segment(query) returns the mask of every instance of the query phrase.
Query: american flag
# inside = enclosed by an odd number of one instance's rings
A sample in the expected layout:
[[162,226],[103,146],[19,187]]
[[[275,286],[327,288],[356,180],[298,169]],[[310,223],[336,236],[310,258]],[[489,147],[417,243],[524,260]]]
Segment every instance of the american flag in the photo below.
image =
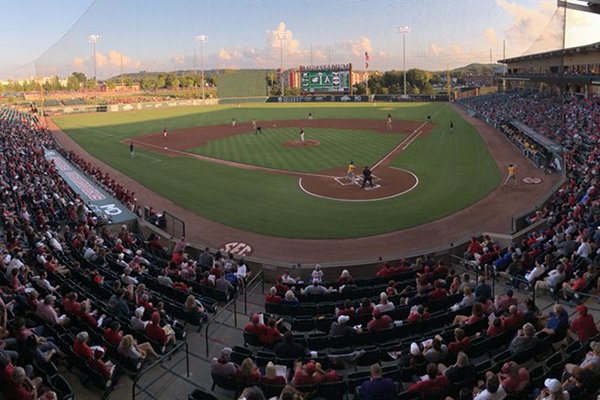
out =
[[365,69],[368,69],[369,65],[369,56],[367,51],[365,51]]

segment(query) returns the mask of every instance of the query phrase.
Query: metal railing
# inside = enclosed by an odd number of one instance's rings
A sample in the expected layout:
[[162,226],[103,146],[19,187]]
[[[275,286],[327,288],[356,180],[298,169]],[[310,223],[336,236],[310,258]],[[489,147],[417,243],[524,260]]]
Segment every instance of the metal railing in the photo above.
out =
[[[187,341],[183,341],[182,343],[178,343],[169,351],[138,373],[133,379],[132,392],[132,399],[135,400],[138,393],[137,393],[136,389],[140,388],[139,393],[144,393],[150,398],[158,400],[158,398],[151,394],[147,389],[156,383],[164,376],[169,373],[174,375],[197,387],[198,387],[196,383],[188,379],[190,375],[189,356],[189,350]],[[158,365],[165,370],[143,387],[138,384],[141,377],[152,370],[157,367]],[[170,367],[166,367],[162,365],[164,360],[168,359],[182,348],[185,350],[185,357],[180,360]],[[173,371],[178,364],[183,361],[186,361],[186,375],[185,377]]]
[[[264,284],[263,273],[261,269],[248,283],[247,282],[244,292],[244,314],[248,314],[247,300],[248,294],[252,294],[256,288],[260,285],[261,285],[261,290],[263,294],[264,292]],[[257,284],[251,289],[249,288],[255,283]],[[257,280],[260,278],[260,281]]]
[[[229,311],[229,307],[233,304],[234,325],[237,329],[237,299],[238,298],[234,297],[214,314],[207,322],[205,328],[205,334],[206,356],[208,359],[209,355],[209,329],[218,316],[222,315],[225,311]],[[215,329],[217,329],[226,323],[224,319],[218,323]]]

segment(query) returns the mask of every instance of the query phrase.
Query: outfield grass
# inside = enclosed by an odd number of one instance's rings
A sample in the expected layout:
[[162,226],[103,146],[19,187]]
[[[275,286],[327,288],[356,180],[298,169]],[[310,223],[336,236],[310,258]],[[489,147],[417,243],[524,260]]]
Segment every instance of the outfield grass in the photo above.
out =
[[[308,106],[291,104],[194,107],[175,108],[128,113],[68,115],[55,118],[56,123],[91,154],[158,193],[207,218],[245,230],[274,236],[304,238],[347,238],[374,235],[406,228],[434,220],[462,209],[489,194],[499,183],[501,173],[475,129],[463,120],[446,104],[413,103],[401,104],[386,103],[375,106],[371,104],[312,104]],[[411,170],[419,177],[420,183],[414,190],[400,197],[383,201],[364,203],[347,203],[310,197],[301,192],[296,178],[239,169],[187,158],[175,158],[139,149],[136,158],[129,159],[127,146],[120,143],[123,139],[160,131],[166,125],[170,131],[196,126],[228,124],[234,116],[239,123],[253,120],[286,120],[306,118],[311,111],[315,118],[382,119],[390,112],[395,121],[404,120],[424,121],[431,114],[437,126],[430,135],[418,138],[394,160],[392,165]],[[446,132],[450,121],[454,122],[454,133]],[[345,165],[348,157],[345,150],[340,152]]]
[[400,143],[406,135],[402,134],[382,134],[367,130],[349,129],[305,128],[305,136],[307,140],[320,140],[319,146],[311,147],[293,147],[283,146],[284,142],[298,139],[299,127],[270,128],[261,134],[251,132],[208,142],[206,145],[188,150],[195,153],[216,158],[248,164],[299,172],[317,172],[346,165],[351,159],[362,165],[373,165]]

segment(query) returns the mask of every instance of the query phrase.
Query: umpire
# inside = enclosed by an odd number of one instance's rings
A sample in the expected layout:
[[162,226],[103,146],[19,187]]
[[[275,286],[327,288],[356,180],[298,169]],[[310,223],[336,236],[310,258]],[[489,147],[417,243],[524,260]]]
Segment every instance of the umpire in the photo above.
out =
[[374,187],[374,185],[372,179],[372,173],[369,167],[370,166],[365,166],[365,167],[363,170],[363,179],[362,188],[364,189],[367,182],[368,181],[370,185],[370,187]]

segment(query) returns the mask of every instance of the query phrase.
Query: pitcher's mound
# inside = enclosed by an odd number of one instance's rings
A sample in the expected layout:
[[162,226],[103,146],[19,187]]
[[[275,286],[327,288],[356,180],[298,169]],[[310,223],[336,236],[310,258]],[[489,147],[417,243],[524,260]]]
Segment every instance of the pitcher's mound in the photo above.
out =
[[309,140],[311,139],[303,141],[297,140],[290,140],[283,143],[284,146],[289,147],[314,147],[320,145],[320,141],[318,140]]

